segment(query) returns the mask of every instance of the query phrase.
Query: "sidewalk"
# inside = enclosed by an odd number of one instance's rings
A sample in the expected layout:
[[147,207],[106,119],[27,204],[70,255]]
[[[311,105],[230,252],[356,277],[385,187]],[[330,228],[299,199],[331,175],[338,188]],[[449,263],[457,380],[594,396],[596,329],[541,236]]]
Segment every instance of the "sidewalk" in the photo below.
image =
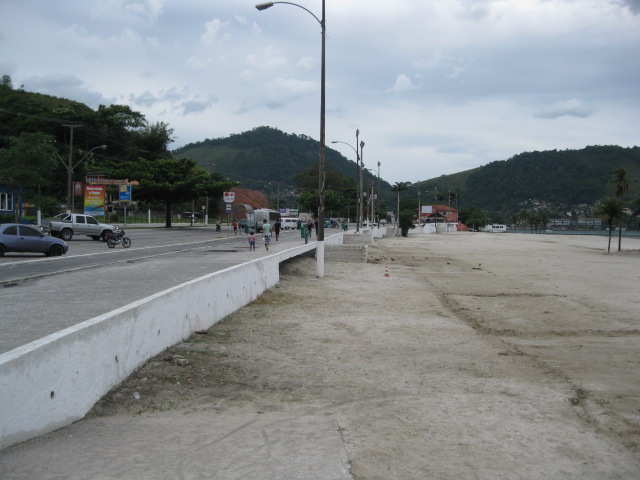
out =
[[236,408],[231,411],[215,412],[210,411],[189,413],[171,411],[148,415],[122,415],[87,419],[53,433],[0,452],[0,476],[3,480],[26,479],[100,480],[105,479],[121,480],[208,479],[233,480],[263,479],[284,480],[344,480],[351,479],[347,457],[335,420],[306,411],[260,412],[250,409]]

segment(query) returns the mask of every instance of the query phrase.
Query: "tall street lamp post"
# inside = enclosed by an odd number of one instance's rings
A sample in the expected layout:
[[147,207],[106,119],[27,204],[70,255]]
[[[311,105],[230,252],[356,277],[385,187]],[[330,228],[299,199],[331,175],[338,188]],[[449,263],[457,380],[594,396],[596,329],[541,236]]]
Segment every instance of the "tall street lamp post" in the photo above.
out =
[[286,4],[298,7],[309,13],[320,24],[321,28],[322,47],[321,48],[321,90],[320,135],[319,170],[319,196],[318,215],[317,240],[316,252],[317,262],[317,277],[324,277],[324,230],[325,208],[325,75],[325,53],[326,33],[325,10],[325,0],[322,0],[322,14],[320,19],[312,12],[306,8],[295,3],[282,1],[276,2],[269,2],[257,4],[256,8],[261,11],[271,7],[275,4]]
[[[370,172],[374,176],[370,180],[370,186],[369,203],[367,211],[367,221],[369,228],[375,221],[375,205],[377,197],[374,187],[375,183],[374,180],[376,172],[373,169],[367,168],[365,169]],[[372,216],[369,218],[369,214]]]
[[[362,166],[360,160],[360,154],[357,148],[358,144],[359,130],[356,130],[356,145],[355,149],[351,144],[343,141],[333,141],[330,143],[341,143],[346,145],[350,147],[356,154],[356,179],[357,201],[356,224],[356,230],[358,234],[360,232],[360,228],[362,217],[362,200],[361,187],[362,189],[361,180],[361,170]],[[362,147],[364,146],[364,142],[361,142]]]
[[[206,196],[205,206],[204,225],[208,225],[209,221],[209,197],[208,192]],[[206,163],[201,165],[201,166],[205,167],[205,169],[210,177],[211,176],[211,172],[210,172],[208,167],[214,167],[216,163]]]
[[76,167],[82,163],[94,150],[99,149],[106,149],[108,145],[100,145],[102,146],[97,146],[88,151],[74,166],[72,159],[72,151],[70,150],[68,163],[65,167],[67,171],[67,208],[70,213],[74,210],[74,197],[72,189],[72,181],[73,173]]
[[380,224],[381,216],[380,218],[381,203],[380,174],[380,170],[381,162],[377,162],[377,168],[378,166],[377,173],[377,190],[376,207],[376,211],[378,214],[378,225]]
[[360,200],[359,198],[360,203],[359,222],[362,226],[364,211],[364,196],[365,194],[364,189],[363,170],[364,172],[363,149],[364,145],[365,145],[364,141],[360,141],[360,176],[359,180],[360,196]]

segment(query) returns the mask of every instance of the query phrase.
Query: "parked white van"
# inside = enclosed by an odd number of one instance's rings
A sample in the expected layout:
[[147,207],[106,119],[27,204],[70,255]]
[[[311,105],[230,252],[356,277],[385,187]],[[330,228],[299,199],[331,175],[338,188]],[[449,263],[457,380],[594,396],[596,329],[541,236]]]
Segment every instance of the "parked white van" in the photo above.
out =
[[507,231],[507,226],[503,224],[494,224],[490,225],[487,225],[484,230],[484,231],[488,232],[497,233],[503,233]]
[[281,220],[281,228],[285,230],[293,229],[297,229],[299,219],[294,217],[282,217]]

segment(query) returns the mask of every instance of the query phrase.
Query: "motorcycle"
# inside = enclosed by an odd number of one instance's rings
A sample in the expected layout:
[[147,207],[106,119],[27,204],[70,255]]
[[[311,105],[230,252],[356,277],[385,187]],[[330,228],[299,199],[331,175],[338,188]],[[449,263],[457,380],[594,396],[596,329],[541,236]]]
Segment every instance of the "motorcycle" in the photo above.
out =
[[125,248],[129,248],[131,245],[131,240],[125,236],[125,230],[118,230],[114,232],[114,233],[107,237],[107,244],[109,248],[115,248],[116,244],[121,244]]

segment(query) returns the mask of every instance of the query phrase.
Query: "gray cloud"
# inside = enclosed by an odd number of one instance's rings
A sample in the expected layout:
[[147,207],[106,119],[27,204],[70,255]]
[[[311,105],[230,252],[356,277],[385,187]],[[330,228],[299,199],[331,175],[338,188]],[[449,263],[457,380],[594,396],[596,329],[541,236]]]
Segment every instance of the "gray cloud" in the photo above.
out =
[[640,0],[620,0],[620,3],[628,8],[633,13],[637,15],[640,14]]
[[106,98],[98,92],[93,91],[86,86],[83,80],[74,75],[62,75],[33,76],[17,81],[14,78],[14,86],[24,85],[25,90],[32,91],[59,97],[71,99],[86,104],[96,110],[100,104],[108,104],[113,102],[113,98]]
[[188,115],[192,113],[199,113],[204,111],[211,107],[214,102],[211,100],[189,100],[184,102],[181,106],[183,116],[184,115]]
[[543,108],[537,112],[535,116],[538,118],[554,119],[566,116],[581,118],[586,118],[590,116],[595,112],[594,108],[584,104],[584,103],[577,99],[568,99],[570,100],[559,101],[553,104]]
[[[529,0],[525,2],[489,0],[448,0],[444,2],[351,0],[327,4],[327,139],[350,139],[357,128],[367,145],[367,165],[382,161],[384,179],[392,182],[436,177],[536,149],[582,148],[593,143],[629,146],[638,143],[640,61],[640,0]],[[320,27],[306,12],[283,4],[259,13],[252,4],[229,0],[204,1],[198,0],[92,0],[57,2],[46,0],[12,1],[0,16],[3,74],[11,74],[14,86],[83,102],[96,109],[99,104],[122,103],[142,112],[150,122],[163,121],[170,125],[183,143],[215,138],[267,125],[317,138],[320,97]],[[317,14],[317,3],[310,2],[309,8]]]

